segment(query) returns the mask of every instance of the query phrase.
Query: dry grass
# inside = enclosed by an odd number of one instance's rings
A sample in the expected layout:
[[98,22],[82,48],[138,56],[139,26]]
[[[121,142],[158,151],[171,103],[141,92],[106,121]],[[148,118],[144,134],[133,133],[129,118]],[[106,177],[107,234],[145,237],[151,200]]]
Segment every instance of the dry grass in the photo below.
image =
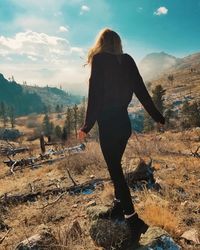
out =
[[[200,228],[199,212],[199,167],[200,159],[182,154],[182,153],[189,154],[191,149],[195,148],[199,139],[197,131],[193,129],[186,133],[180,132],[167,132],[160,134],[155,132],[150,134],[140,135],[137,137],[133,134],[129,141],[122,159],[122,164],[124,172],[132,171],[136,167],[141,157],[149,162],[150,156],[153,160],[153,166],[156,170],[155,177],[162,187],[161,193],[146,190],[138,192],[131,192],[133,196],[138,198],[135,204],[136,209],[141,217],[151,225],[159,226],[163,228],[176,238],[185,230],[192,228]],[[10,206],[7,211],[2,214],[2,218],[5,223],[9,225],[12,229],[1,246],[5,249],[11,250],[20,241],[38,232],[41,226],[46,226],[51,228],[59,242],[59,246],[63,249],[75,250],[76,249],[100,250],[100,248],[95,247],[89,235],[89,221],[86,215],[86,208],[89,201],[95,200],[97,204],[110,204],[114,196],[113,184],[105,181],[104,190],[97,189],[95,192],[89,195],[77,195],[75,196],[65,195],[55,203],[41,210],[43,206],[54,201],[57,197],[53,195],[47,200],[41,197],[35,202],[23,204],[15,206]],[[28,168],[18,171],[14,175],[6,176],[10,169],[2,163],[5,157],[0,157],[0,196],[6,193],[11,194],[21,194],[30,192],[30,187],[29,183],[34,184],[36,191],[45,191],[58,182],[61,187],[73,185],[67,174],[66,168],[68,168],[72,176],[77,183],[82,183],[92,178],[108,178],[109,174],[98,143],[93,141],[89,141],[86,143],[86,149],[83,153],[71,155],[62,162],[57,163],[32,170]],[[78,220],[83,233],[78,236],[76,240],[72,241],[67,235],[70,225],[76,220]],[[26,143],[26,136],[20,145],[31,146],[31,153],[23,154],[23,156],[35,155],[39,155],[39,142]],[[18,125],[21,130],[26,122],[28,117],[23,117],[18,120]],[[68,145],[72,146],[80,143],[75,140],[71,140]],[[37,117],[37,122],[42,122],[43,115]],[[24,128],[26,133],[31,134],[32,129]],[[22,155],[16,155],[15,158],[21,158]],[[0,238],[6,233],[0,232]],[[50,118],[55,119],[54,115]]]

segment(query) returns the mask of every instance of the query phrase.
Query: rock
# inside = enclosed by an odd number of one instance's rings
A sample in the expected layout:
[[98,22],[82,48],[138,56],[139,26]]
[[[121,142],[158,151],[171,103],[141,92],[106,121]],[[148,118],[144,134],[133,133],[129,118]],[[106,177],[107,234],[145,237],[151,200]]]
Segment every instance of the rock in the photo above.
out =
[[9,229],[9,227],[2,219],[1,217],[0,220],[0,231],[4,231]]
[[178,250],[182,248],[174,242],[174,241],[169,235],[166,231],[158,227],[150,227],[147,232],[143,235],[141,236],[140,243],[142,246],[137,249],[140,250]]
[[181,238],[183,238],[189,241],[191,241],[196,244],[200,244],[199,238],[198,237],[198,233],[196,229],[191,229],[189,230],[184,232],[181,236]]
[[[94,207],[88,207],[87,212],[89,216],[90,220],[92,220],[91,226],[89,232],[91,237],[96,245],[101,247],[105,250],[115,249],[116,250],[134,250],[131,244],[131,235],[128,227],[125,221],[102,219],[98,218],[100,214],[106,212],[109,208],[108,206],[98,205]],[[150,227],[145,234],[141,236],[140,243],[141,247],[137,249],[144,250],[177,250],[181,249],[173,240],[166,231],[158,227]]]
[[19,243],[15,249],[18,250],[52,250],[59,249],[54,246],[59,244],[58,243],[55,237],[48,231],[45,230],[32,236]]
[[19,130],[15,129],[0,128],[0,139],[5,140],[14,140],[18,138],[23,135]]
[[144,236],[143,234],[140,241],[140,243],[143,245],[147,245],[151,243],[155,238],[158,238],[163,235],[169,236],[169,234],[163,229],[159,227],[153,226],[154,227],[150,227]]
[[180,246],[176,244],[172,238],[169,236],[163,235],[159,237],[160,238],[155,239],[149,244],[138,248],[137,250],[180,250],[181,248]]
[[141,160],[135,170],[131,172],[127,173],[125,173],[125,178],[129,186],[130,187],[134,190],[140,190],[144,189],[144,185],[147,189],[153,188],[158,191],[161,187],[160,186],[158,183],[156,183],[153,173],[155,170],[153,166],[152,168],[152,159],[147,165],[144,160]]
[[90,175],[90,178],[93,179],[94,179],[95,176],[94,175]]
[[120,250],[124,250],[130,247],[130,233],[125,223],[126,222],[121,222],[104,219],[99,219],[92,222],[89,232],[91,237],[97,246],[103,247],[103,249],[108,250],[113,249]]
[[86,211],[88,216],[89,216],[89,219],[92,220],[98,219],[100,214],[103,213],[105,213],[109,208],[108,206],[100,205],[95,205],[97,206],[92,206],[88,207]]
[[80,225],[78,221],[76,220],[72,222],[72,225],[70,225],[68,231],[66,233],[66,238],[70,240],[75,240],[82,234],[82,230]]

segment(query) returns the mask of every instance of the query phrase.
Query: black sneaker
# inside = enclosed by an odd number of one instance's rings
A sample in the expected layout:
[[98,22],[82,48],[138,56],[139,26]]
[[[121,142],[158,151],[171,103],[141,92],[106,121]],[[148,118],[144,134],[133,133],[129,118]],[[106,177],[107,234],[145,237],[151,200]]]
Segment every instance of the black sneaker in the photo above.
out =
[[131,235],[131,239],[132,243],[135,247],[139,246],[139,242],[141,234],[144,234],[147,230],[149,227],[143,220],[139,218],[137,213],[134,214],[134,215],[128,218],[125,218],[125,222],[126,222],[130,230]]
[[99,214],[99,216],[98,217],[102,219],[119,220],[120,220],[120,221],[125,219],[124,216],[123,210],[121,204],[121,202],[116,200],[113,200],[112,207],[110,208],[104,213]]

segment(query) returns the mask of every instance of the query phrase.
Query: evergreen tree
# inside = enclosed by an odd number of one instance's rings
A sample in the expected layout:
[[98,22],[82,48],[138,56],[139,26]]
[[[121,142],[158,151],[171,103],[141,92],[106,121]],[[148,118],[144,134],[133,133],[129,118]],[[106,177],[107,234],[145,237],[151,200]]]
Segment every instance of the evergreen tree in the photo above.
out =
[[168,78],[169,82],[173,84],[174,78],[173,74],[170,74],[169,76],[168,74]]
[[14,109],[12,105],[9,109],[9,116],[12,129],[13,127],[14,129],[15,124],[15,120]]
[[0,107],[0,117],[3,121],[3,126],[6,127],[7,123],[7,108],[5,103],[3,102],[1,102]]
[[182,108],[181,112],[182,114],[182,122],[181,124],[183,128],[195,127],[199,127],[200,125],[200,102],[195,101],[192,103],[191,104],[186,100],[183,105]]
[[153,94],[152,99],[155,105],[160,112],[163,113],[164,109],[163,98],[165,94],[166,90],[165,91],[161,85],[157,85],[156,87],[155,85],[155,90],[154,88],[152,92]]
[[143,128],[144,132],[152,131],[154,127],[154,122],[150,115],[145,111],[144,112],[144,123]]
[[55,136],[60,139],[62,138],[62,130],[60,126],[58,125],[57,125],[54,130]]
[[77,139],[77,130],[78,116],[78,107],[76,103],[73,107],[73,122],[75,134],[75,135]]
[[78,122],[79,125],[83,125],[84,123],[86,112],[86,108],[85,104],[86,106],[85,97],[83,97],[82,102],[82,103],[79,109]]
[[59,104],[57,104],[55,109],[56,113],[60,113],[61,112],[61,108]]
[[45,114],[43,121],[43,129],[45,136],[51,136],[53,131],[53,124],[54,123],[50,122],[48,114]]
[[63,142],[67,140],[68,139],[68,135],[66,126],[64,126],[62,130],[62,140]]
[[64,127],[65,126],[68,133],[68,137],[69,136],[71,135],[72,125],[73,118],[72,111],[70,107],[67,108],[67,113],[65,123]]
[[[153,94],[152,99],[157,109],[163,114],[164,110],[163,98],[166,90],[163,89],[161,85],[156,85],[152,92]],[[144,132],[150,131],[153,130],[154,126],[154,122],[153,120],[147,112],[145,110],[144,115],[144,124],[143,128]]]

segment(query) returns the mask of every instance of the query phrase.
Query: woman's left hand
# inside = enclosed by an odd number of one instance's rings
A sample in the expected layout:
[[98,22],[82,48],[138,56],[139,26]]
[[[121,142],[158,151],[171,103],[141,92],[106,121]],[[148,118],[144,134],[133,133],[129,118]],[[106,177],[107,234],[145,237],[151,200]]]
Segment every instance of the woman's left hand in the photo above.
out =
[[87,134],[81,130],[78,130],[78,138],[79,140],[83,140],[86,136]]

